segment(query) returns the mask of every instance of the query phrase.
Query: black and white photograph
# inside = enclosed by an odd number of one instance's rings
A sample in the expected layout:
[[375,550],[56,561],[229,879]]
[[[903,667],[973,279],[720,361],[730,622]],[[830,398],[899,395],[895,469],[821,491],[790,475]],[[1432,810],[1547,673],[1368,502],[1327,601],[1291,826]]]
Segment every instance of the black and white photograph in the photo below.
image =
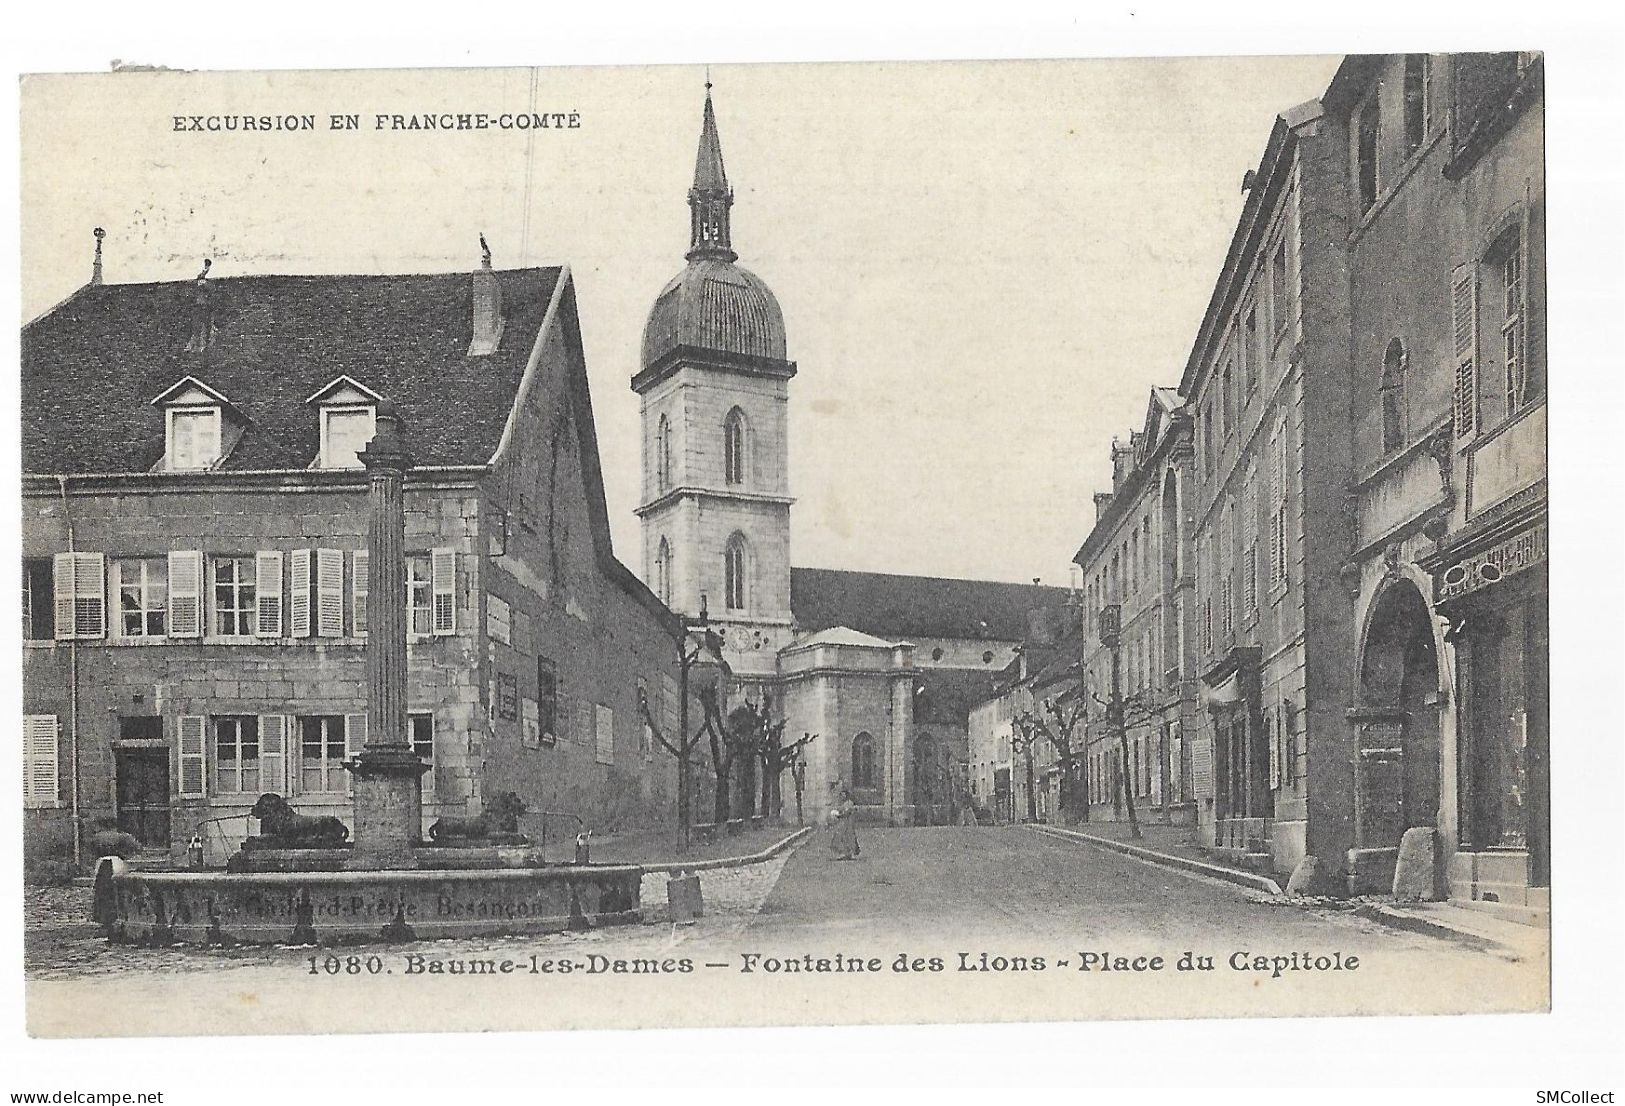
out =
[[94,1038],[1443,1015],[1543,1015],[1553,1008],[1553,908],[1586,870],[1554,862],[1555,761],[1618,733],[1552,733],[1547,406],[1588,402],[1548,361],[1547,86],[1563,69],[1536,49],[1039,59],[331,69],[180,69],[123,63],[98,73],[26,72],[19,82],[19,448],[21,977],[31,1037]]

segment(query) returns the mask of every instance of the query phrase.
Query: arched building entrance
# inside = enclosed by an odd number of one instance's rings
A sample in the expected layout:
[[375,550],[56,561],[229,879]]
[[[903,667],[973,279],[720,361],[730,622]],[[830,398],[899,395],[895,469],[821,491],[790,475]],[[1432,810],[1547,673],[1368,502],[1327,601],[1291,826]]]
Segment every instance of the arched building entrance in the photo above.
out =
[[1440,795],[1440,672],[1431,609],[1414,583],[1404,578],[1393,578],[1378,593],[1367,619],[1360,655],[1359,708],[1353,713],[1357,730],[1356,801],[1356,847],[1360,849],[1396,849],[1405,829],[1437,824]]

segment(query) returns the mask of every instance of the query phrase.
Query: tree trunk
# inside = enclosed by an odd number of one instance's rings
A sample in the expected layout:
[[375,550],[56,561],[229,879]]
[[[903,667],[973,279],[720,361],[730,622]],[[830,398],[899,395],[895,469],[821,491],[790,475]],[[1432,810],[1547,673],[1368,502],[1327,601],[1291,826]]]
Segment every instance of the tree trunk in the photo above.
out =
[[720,825],[727,822],[730,817],[730,766],[726,761],[715,767],[716,784],[714,798],[714,822]]
[[1119,773],[1120,785],[1124,799],[1132,838],[1138,839],[1142,836],[1138,822],[1133,793],[1133,784],[1129,778],[1129,750],[1126,734],[1121,734],[1120,739],[1120,754],[1122,769]]
[[1027,818],[1028,822],[1037,823],[1035,786],[1034,785],[1034,768],[1030,744],[1024,755],[1026,780]]

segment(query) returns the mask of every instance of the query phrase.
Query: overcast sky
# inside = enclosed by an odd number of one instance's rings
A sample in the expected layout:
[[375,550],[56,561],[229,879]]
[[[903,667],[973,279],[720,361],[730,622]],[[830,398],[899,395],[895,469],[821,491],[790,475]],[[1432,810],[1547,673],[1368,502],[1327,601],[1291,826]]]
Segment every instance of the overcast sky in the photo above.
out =
[[[1069,558],[1087,533],[1092,493],[1107,484],[1109,439],[1140,424],[1151,385],[1176,383],[1242,203],[1241,175],[1257,163],[1276,113],[1323,92],[1336,57],[865,65],[731,66],[712,70],[725,161],[736,195],[732,233],[742,262],[777,291],[799,373],[791,385],[792,552],[797,565],[1065,583]],[[637,570],[638,402],[628,388],[653,295],[682,266],[705,71],[694,67],[239,74],[130,74],[28,79],[22,95],[23,317],[38,316],[89,276],[93,226],[105,226],[108,282],[191,278],[208,255],[217,274],[438,271],[474,267],[483,230],[501,267],[568,262],[576,281],[616,549]],[[578,130],[384,134],[372,129],[375,112],[520,111],[579,112]],[[362,132],[176,134],[172,115],[271,112],[359,113]]]

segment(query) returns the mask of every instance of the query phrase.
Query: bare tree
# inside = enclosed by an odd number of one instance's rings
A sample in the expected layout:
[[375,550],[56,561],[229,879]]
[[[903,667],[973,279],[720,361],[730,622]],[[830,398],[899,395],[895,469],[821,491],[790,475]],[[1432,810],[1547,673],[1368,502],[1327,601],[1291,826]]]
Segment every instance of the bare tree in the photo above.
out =
[[[702,738],[709,732],[714,732],[714,709],[704,709],[701,725],[691,735],[677,734],[675,740],[668,738],[654,718],[649,706],[645,692],[640,687],[638,695],[639,708],[646,724],[657,743],[676,759],[679,771],[678,816],[680,826],[685,834],[691,824],[690,793],[688,782],[691,776],[691,764],[694,752]],[[711,692],[711,701],[714,708],[715,696],[714,689],[701,688],[700,693],[702,707],[706,705],[707,691]]]
[[1022,755],[1025,767],[1027,819],[1030,823],[1037,821],[1034,776],[1033,746],[1042,736],[1037,727],[1035,718],[1028,710],[1012,718],[1012,751]]
[[1117,785],[1127,813],[1132,838],[1143,837],[1139,824],[1134,799],[1134,788],[1129,776],[1130,766],[1129,729],[1150,723],[1158,716],[1155,704],[1139,693],[1126,696],[1116,693],[1103,697],[1091,691],[1090,697],[1103,708],[1102,731],[1109,737],[1117,737],[1118,757],[1121,769],[1117,774]]
[[[1072,825],[1087,818],[1087,803],[1078,801],[1087,795],[1081,776],[1085,770],[1088,704],[1082,695],[1076,695],[1067,700],[1065,696],[1044,698],[1040,711],[1024,710],[1018,717],[1019,724],[1032,735],[1043,739],[1053,748],[1061,775],[1060,811],[1064,820]],[[1031,786],[1031,762],[1029,753],[1029,790]]]

